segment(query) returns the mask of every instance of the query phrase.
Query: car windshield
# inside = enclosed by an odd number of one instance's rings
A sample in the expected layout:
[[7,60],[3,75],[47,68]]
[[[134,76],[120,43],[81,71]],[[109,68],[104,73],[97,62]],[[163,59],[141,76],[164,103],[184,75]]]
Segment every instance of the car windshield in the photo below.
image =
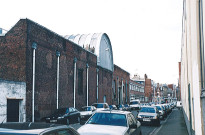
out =
[[150,107],[145,107],[141,108],[140,112],[146,112],[151,113],[155,113],[155,109]]
[[103,104],[94,104],[91,106],[95,106],[97,108],[103,108]]
[[83,107],[82,109],[81,107],[81,111],[91,111],[91,107]]
[[156,106],[158,110],[162,110],[160,106]]
[[127,124],[126,117],[124,114],[108,113],[95,113],[89,120],[87,123],[88,124],[96,124],[105,125],[120,126],[125,126],[126,128]]
[[139,102],[137,101],[132,101],[134,102],[130,102],[130,105],[139,104]]

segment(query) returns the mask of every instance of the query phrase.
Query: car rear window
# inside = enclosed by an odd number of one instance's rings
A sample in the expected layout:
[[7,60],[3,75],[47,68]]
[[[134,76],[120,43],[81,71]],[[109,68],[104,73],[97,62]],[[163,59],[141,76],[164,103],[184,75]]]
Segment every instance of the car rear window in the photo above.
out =
[[126,114],[125,116],[125,114],[109,113],[95,113],[87,123],[88,124],[96,124],[105,125],[120,126],[127,126]]

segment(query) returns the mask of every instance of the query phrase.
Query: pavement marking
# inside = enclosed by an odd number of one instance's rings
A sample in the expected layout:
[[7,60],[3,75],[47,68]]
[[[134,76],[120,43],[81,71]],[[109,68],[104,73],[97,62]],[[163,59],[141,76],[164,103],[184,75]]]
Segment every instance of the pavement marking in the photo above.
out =
[[166,119],[164,123],[159,127],[154,129],[149,135],[156,135],[164,125],[167,121],[171,115],[173,111],[172,111]]

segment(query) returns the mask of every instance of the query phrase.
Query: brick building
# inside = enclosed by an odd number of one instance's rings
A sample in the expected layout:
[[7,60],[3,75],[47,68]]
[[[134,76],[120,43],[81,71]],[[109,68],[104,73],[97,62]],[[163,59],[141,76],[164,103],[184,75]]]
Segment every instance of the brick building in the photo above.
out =
[[[111,44],[107,34],[103,33],[96,35],[90,35],[89,47],[85,45],[81,46],[65,38],[34,22],[28,19],[20,19],[12,29],[7,32],[4,36],[0,36],[0,79],[25,83],[26,98],[21,98],[26,104],[25,117],[30,120],[34,110],[39,113],[41,118],[50,114],[56,109],[69,106],[73,106],[79,109],[81,107],[85,105],[90,105],[95,102],[106,102],[111,105],[112,101],[112,77],[114,68]],[[91,46],[91,41],[93,44],[96,38],[95,46]],[[12,98],[16,98],[15,94]],[[4,105],[8,105],[6,101]],[[34,96],[32,95],[34,90]],[[25,119],[21,120],[25,122]]]
[[130,100],[129,99],[129,86],[130,76],[129,72],[126,71],[119,67],[120,66],[114,65],[113,80],[112,89],[113,93],[112,100],[112,104],[118,105],[121,104],[128,104]]
[[153,82],[150,78],[149,80],[147,76],[145,73],[144,78],[142,78],[138,75],[136,73],[132,79],[134,81],[144,85],[145,100],[145,102],[152,102],[153,94]]
[[144,88],[144,84],[137,82],[131,79],[130,80],[130,100],[138,99],[142,102],[145,102],[145,97]]

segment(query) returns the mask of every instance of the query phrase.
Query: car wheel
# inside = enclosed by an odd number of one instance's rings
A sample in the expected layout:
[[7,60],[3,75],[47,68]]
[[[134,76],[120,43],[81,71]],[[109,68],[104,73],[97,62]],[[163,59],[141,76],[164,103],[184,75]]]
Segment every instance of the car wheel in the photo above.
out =
[[160,126],[160,121],[159,119],[156,123],[156,126]]
[[66,121],[67,126],[68,125],[70,124],[69,119],[66,120]]

